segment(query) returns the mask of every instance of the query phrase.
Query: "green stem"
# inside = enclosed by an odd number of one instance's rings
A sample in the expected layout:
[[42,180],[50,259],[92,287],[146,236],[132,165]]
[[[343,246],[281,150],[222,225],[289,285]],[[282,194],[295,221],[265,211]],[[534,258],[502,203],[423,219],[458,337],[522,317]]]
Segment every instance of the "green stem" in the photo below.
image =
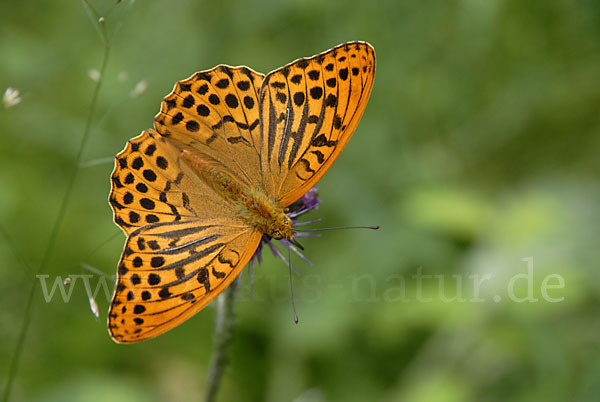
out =
[[78,166],[81,162],[84,149],[90,135],[93,118],[97,103],[98,96],[103,79],[110,52],[110,47],[105,45],[104,53],[102,63],[100,70],[100,78],[96,84],[88,114],[84,131],[80,144],[78,152],[67,186],[64,196],[60,205],[57,217],[52,228],[49,240],[28,295],[24,315],[16,345],[10,362],[7,379],[2,398],[2,402],[7,402],[16,376],[24,342],[31,320],[33,309],[33,301],[38,285],[37,276],[42,274],[46,269],[57,240],[58,234],[64,220],[67,208],[78,173]]
[[224,370],[228,362],[226,354],[230,343],[234,326],[234,310],[236,287],[236,283],[233,283],[225,292],[225,294],[220,295],[217,300],[217,312],[216,316],[214,353],[211,364],[207,382],[207,388],[205,402],[215,402],[217,394],[223,375]]

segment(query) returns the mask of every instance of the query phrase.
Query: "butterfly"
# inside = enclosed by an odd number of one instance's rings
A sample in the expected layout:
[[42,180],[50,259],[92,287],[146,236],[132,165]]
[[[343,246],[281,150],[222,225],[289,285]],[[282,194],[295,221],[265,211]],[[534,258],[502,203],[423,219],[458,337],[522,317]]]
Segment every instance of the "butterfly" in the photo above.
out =
[[342,44],[312,57],[299,59],[264,76],[244,66],[236,67],[221,65],[176,83],[173,92],[165,97],[151,129],[128,141],[126,148],[116,156],[109,199],[115,222],[128,236],[117,269],[117,279],[108,317],[109,334],[117,343],[134,343],[155,337],[177,326],[202,309],[231,284],[252,257],[264,234],[293,242],[295,233],[291,219],[286,214],[286,209],[313,187],[337,158],[356,128],[363,114],[373,86],[376,63],[374,49],[368,43],[356,41]]

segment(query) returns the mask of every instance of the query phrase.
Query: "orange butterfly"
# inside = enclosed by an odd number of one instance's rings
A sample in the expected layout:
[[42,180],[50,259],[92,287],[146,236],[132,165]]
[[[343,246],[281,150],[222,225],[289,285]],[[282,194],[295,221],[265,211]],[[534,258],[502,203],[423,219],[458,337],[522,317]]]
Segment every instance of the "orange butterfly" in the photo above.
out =
[[219,66],[196,74],[176,84],[172,93],[164,99],[152,129],[130,140],[123,151],[117,155],[109,200],[114,214],[114,220],[128,236],[118,267],[118,277],[108,317],[109,333],[117,343],[132,343],[152,338],[175,327],[202,309],[231,284],[254,254],[264,234],[294,242],[295,231],[285,209],[314,186],[339,155],[355,129],[365,109],[373,84],[376,63],[374,49],[366,42],[348,42],[313,57],[299,59],[264,76],[246,67]]

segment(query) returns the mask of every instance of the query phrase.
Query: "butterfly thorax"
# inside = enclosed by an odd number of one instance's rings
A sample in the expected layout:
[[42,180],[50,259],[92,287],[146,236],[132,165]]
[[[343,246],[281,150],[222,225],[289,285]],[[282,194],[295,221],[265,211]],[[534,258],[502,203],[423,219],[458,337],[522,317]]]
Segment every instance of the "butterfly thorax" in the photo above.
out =
[[182,159],[193,169],[195,173],[225,199],[239,209],[239,215],[248,221],[249,225],[276,239],[284,239],[292,240],[295,235],[291,220],[285,213],[283,208],[276,202],[259,189],[254,189],[229,175],[216,164],[210,162],[199,155],[183,149],[181,155]]

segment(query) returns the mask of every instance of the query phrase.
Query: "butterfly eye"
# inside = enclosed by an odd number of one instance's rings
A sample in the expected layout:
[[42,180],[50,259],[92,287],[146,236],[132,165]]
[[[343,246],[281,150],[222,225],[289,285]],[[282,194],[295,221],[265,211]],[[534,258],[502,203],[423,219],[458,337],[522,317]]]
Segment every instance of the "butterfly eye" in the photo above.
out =
[[274,239],[279,240],[281,240],[283,237],[280,231],[279,230],[275,230],[271,235]]

